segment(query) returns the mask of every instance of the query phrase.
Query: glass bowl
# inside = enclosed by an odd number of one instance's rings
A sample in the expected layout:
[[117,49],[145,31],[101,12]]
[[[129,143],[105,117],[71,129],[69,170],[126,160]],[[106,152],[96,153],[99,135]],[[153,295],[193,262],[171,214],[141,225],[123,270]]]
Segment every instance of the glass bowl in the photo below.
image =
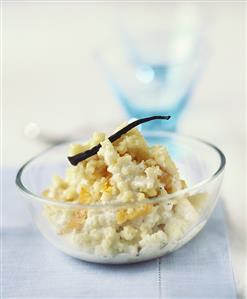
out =
[[[159,257],[171,252],[179,248],[194,238],[207,222],[216,204],[223,176],[225,165],[225,155],[215,146],[202,140],[173,133],[163,132],[144,131],[143,134],[150,145],[158,144],[166,146],[180,173],[181,178],[187,181],[187,188],[167,195],[162,197],[158,197],[139,202],[130,203],[84,204],[51,200],[46,198],[41,195],[44,190],[50,185],[52,176],[57,175],[64,176],[65,170],[69,163],[66,157],[69,144],[66,143],[52,147],[31,159],[21,167],[16,176],[16,183],[18,187],[25,199],[31,214],[33,220],[44,237],[60,250],[71,256],[90,262],[115,264],[139,262]],[[204,197],[204,202],[197,211],[198,216],[194,222],[188,221],[188,225],[169,241],[159,242],[152,240],[145,250],[136,251],[134,247],[130,245],[124,252],[112,254],[106,254],[105,252],[91,251],[73,242],[73,238],[77,236],[74,230],[70,233],[58,233],[54,225],[47,216],[47,210],[51,209],[56,215],[60,213],[80,213],[78,215],[82,215],[85,211],[94,215],[98,215],[98,219],[110,214],[109,218],[114,219],[115,215],[120,211],[125,211],[130,208],[135,209],[145,206],[159,207],[160,209],[169,202],[183,200],[185,197],[191,201],[199,201]],[[115,246],[114,240],[105,238],[106,246]],[[97,223],[99,230],[101,225],[110,231],[112,230],[111,224],[106,228],[107,224],[98,222]],[[97,226],[92,223],[92,228],[97,234]],[[152,219],[146,220],[145,215],[142,221],[152,221]]]

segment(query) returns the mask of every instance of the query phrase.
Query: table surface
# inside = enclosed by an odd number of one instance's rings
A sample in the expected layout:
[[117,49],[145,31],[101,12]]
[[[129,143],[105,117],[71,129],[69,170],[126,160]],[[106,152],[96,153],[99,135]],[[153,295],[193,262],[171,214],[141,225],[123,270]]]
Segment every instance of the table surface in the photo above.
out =
[[[110,17],[116,8],[108,3],[102,3],[101,5],[80,3],[25,3],[18,0],[16,3],[3,3],[3,133],[3,165],[18,167],[27,159],[48,146],[36,140],[28,140],[23,133],[26,125],[31,122],[38,123],[43,130],[55,134],[67,133],[80,126],[88,132],[105,128],[109,131],[127,117],[107,86],[91,56],[97,38],[97,43],[109,39],[112,29]],[[245,166],[246,162],[245,153],[246,149],[245,136],[245,59],[246,54],[244,30],[245,18],[244,3],[222,3],[217,4],[201,3],[198,8],[205,12],[210,21],[208,25],[209,59],[204,73],[180,122],[179,131],[191,135],[198,136],[218,145],[225,153],[227,160],[227,166],[222,191],[222,195],[225,202],[232,260],[238,292],[240,298],[246,298],[246,269],[245,242],[246,230],[245,187],[246,181]],[[138,5],[124,6],[131,13],[138,13]],[[170,5],[163,4],[160,10],[164,12]]]

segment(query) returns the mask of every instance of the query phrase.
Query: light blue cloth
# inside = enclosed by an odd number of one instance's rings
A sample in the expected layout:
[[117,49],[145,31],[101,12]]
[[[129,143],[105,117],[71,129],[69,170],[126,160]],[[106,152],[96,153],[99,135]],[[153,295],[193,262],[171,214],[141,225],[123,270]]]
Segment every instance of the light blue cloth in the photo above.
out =
[[25,203],[15,191],[13,171],[4,171],[3,210],[4,215],[2,232],[3,240],[3,298],[106,298],[110,299],[125,298],[142,299],[146,298],[169,299],[177,298],[184,299],[211,299],[236,298],[235,285],[228,250],[228,241],[225,228],[222,204],[218,204],[210,220],[198,236],[179,250],[162,258],[138,264],[116,266],[112,265],[101,265],[87,263],[70,257],[60,252],[47,242],[30,223],[30,219],[23,207]]

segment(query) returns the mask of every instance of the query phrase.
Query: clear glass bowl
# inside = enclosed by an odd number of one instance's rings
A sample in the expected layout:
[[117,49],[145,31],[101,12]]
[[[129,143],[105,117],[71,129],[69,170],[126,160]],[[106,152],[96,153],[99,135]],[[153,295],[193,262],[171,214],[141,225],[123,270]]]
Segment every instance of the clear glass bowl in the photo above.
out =
[[[68,164],[67,157],[68,143],[55,146],[34,157],[21,167],[16,178],[16,183],[22,194],[25,198],[33,220],[44,237],[60,250],[71,256],[87,261],[101,263],[110,263],[114,264],[138,262],[162,256],[179,248],[191,240],[203,228],[210,216],[216,204],[223,176],[225,164],[225,155],[215,146],[202,140],[173,133],[163,132],[142,132],[150,145],[158,144],[165,145],[176,164],[179,170],[181,177],[186,180],[188,186],[187,188],[163,197],[153,198],[144,202],[126,204],[122,203],[98,204],[83,205],[83,204],[50,200],[41,195],[44,190],[49,186],[53,175],[59,175],[63,177]],[[109,255],[98,253],[89,252],[82,247],[75,246],[70,240],[68,235],[64,235],[58,234],[44,212],[48,207],[55,208],[56,212],[63,211],[91,211],[102,215],[106,213],[114,215],[119,211],[130,207],[135,208],[144,204],[153,205],[163,205],[168,200],[178,200],[182,198],[198,198],[194,195],[203,195],[207,198],[203,206],[199,212],[199,216],[196,221],[187,227],[183,234],[169,242],[157,247],[152,246],[147,250],[141,251],[135,254],[130,252]]]

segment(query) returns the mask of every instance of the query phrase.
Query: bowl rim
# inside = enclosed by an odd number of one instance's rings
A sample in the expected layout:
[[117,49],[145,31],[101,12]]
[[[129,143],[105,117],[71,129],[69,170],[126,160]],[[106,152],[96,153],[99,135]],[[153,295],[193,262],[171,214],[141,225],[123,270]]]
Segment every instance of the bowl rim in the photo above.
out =
[[34,156],[21,166],[17,173],[15,181],[16,185],[21,193],[26,195],[29,199],[36,200],[45,204],[47,204],[64,207],[71,208],[80,208],[84,209],[93,208],[116,207],[114,208],[123,207],[131,207],[146,204],[151,204],[160,203],[166,200],[172,200],[172,199],[191,195],[196,190],[201,189],[210,182],[214,181],[220,174],[224,171],[226,163],[226,158],[222,151],[218,147],[211,143],[200,138],[178,133],[171,132],[165,131],[143,131],[142,134],[150,134],[157,137],[161,134],[165,137],[175,137],[190,140],[207,146],[214,150],[219,155],[220,161],[218,168],[210,176],[203,180],[191,186],[181,190],[172,193],[141,201],[132,202],[128,203],[122,202],[115,202],[96,204],[84,204],[72,202],[53,199],[49,199],[39,194],[35,194],[26,187],[22,181],[22,175],[27,166],[33,162],[38,158],[57,147],[68,145],[74,142],[78,142],[78,140],[65,142],[55,145],[51,146]]

